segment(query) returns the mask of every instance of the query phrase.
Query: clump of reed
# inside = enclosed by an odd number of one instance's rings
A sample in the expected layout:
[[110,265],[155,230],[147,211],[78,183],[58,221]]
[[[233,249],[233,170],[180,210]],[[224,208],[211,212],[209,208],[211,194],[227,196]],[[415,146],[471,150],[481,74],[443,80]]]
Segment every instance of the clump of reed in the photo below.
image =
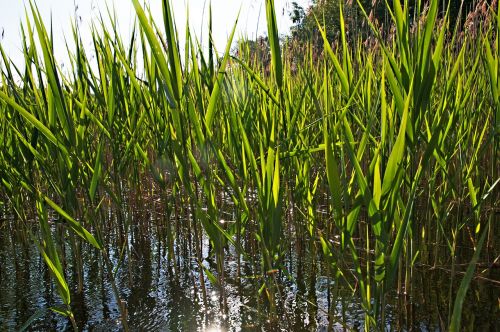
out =
[[[413,269],[419,264],[435,265],[447,262],[452,268],[451,279],[459,278],[457,248],[463,242],[475,248],[458,291],[450,284],[448,329],[459,331],[462,305],[483,249],[498,255],[499,151],[500,110],[499,55],[499,11],[488,4],[481,13],[489,18],[480,29],[460,35],[438,11],[438,1],[430,1],[423,18],[412,23],[407,0],[387,7],[394,29],[394,38],[384,38],[363,10],[374,47],[346,35],[343,9],[340,5],[340,37],[333,48],[319,17],[318,22],[324,41],[321,53],[306,45],[299,64],[293,59],[293,50],[281,46],[273,0],[265,0],[271,68],[264,67],[244,42],[236,56],[231,51],[237,21],[223,53],[217,54],[210,39],[207,55],[187,25],[185,38],[179,38],[170,3],[163,0],[163,22],[155,22],[138,0],[132,0],[138,19],[131,40],[125,41],[117,34],[116,17],[109,13],[110,28],[101,20],[92,26],[93,50],[83,48],[78,21],[71,27],[75,48],[67,48],[72,66],[63,72],[54,56],[53,41],[33,1],[23,28],[23,68],[11,61],[0,46],[2,58],[0,97],[0,197],[16,215],[16,226],[38,247],[56,285],[64,306],[50,309],[67,316],[77,330],[71,307],[71,292],[66,277],[65,255],[71,252],[77,264],[73,264],[81,292],[84,281],[81,250],[94,250],[100,254],[120,308],[123,326],[127,330],[126,304],[113,281],[121,261],[130,255],[131,214],[136,205],[159,201],[166,217],[147,227],[159,227],[167,247],[168,269],[179,274],[175,248],[178,236],[192,236],[204,300],[206,278],[221,290],[221,311],[226,311],[225,279],[227,247],[236,249],[239,277],[241,260],[254,261],[260,272],[258,296],[264,296],[272,319],[283,300],[280,283],[293,275],[284,264],[293,242],[304,251],[323,254],[324,272],[338,285],[343,283],[361,300],[365,314],[365,331],[385,327],[385,301],[396,291],[411,297]],[[203,265],[202,238],[209,238],[216,267],[212,270]],[[221,209],[230,200],[234,220],[226,221]],[[443,262],[436,249],[444,243],[451,261]],[[327,192],[327,217],[317,210]],[[110,249],[121,252],[119,262],[110,261]],[[333,304],[329,314],[333,325],[337,312]],[[425,11],[421,1],[415,9],[417,16]],[[189,218],[183,218],[179,209],[189,210]],[[339,290],[331,289],[332,302]],[[112,210],[114,218],[104,218]]]

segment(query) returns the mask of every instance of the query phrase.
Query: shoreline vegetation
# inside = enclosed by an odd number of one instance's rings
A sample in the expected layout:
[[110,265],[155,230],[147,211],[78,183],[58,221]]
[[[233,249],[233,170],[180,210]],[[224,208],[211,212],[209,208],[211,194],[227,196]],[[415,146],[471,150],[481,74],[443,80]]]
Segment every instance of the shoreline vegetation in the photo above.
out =
[[[191,260],[192,282],[201,303],[209,303],[208,288],[218,290],[220,313],[228,313],[227,279],[252,279],[269,330],[294,329],[284,308],[286,283],[294,283],[300,270],[291,269],[292,257],[306,260],[307,274],[324,276],[328,282],[327,328],[355,329],[345,318],[345,290],[363,310],[362,330],[390,330],[386,309],[395,297],[411,299],[421,290],[415,289],[417,269],[448,271],[447,309],[439,314],[438,330],[474,329],[474,321],[461,326],[471,285],[484,281],[494,294],[499,294],[500,146],[500,89],[499,70],[500,12],[496,2],[481,1],[454,26],[440,1],[392,1],[385,7],[385,27],[358,3],[338,1],[336,37],[318,14],[315,18],[317,41],[280,40],[273,0],[265,0],[268,35],[257,41],[240,40],[232,50],[237,20],[224,52],[219,57],[210,41],[206,53],[187,27],[184,45],[180,45],[169,0],[163,0],[163,22],[155,22],[140,0],[132,0],[138,20],[130,41],[117,35],[116,17],[110,12],[92,26],[93,50],[84,49],[77,20],[71,28],[75,49],[68,49],[71,65],[64,75],[53,55],[50,26],[43,22],[35,2],[30,1],[22,31],[24,66],[15,66],[0,46],[0,210],[0,237],[23,247],[36,246],[49,273],[60,303],[47,309],[66,317],[71,329],[81,330],[73,303],[74,294],[82,294],[86,282],[85,257],[99,256],[99,271],[112,288],[123,331],[133,330],[128,324],[127,296],[116,283],[118,271],[127,265],[132,276],[135,240],[153,233],[164,246],[165,269],[175,277],[183,274],[180,261]],[[348,22],[355,7],[364,30],[358,34]],[[400,309],[409,330],[418,325],[407,310]],[[162,218],[132,217],[148,207]],[[23,329],[41,318],[34,314]]]

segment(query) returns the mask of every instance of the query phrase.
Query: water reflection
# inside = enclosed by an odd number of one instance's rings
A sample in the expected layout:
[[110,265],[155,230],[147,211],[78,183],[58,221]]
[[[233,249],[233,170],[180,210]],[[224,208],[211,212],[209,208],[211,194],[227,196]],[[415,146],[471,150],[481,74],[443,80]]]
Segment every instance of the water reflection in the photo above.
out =
[[[200,267],[192,251],[195,246],[188,237],[176,239],[176,259],[168,260],[165,240],[149,224],[143,227],[132,228],[127,242],[129,255],[122,255],[123,250],[110,248],[111,260],[116,268],[116,283],[127,307],[129,325],[132,331],[193,331],[212,332],[265,330],[270,331],[319,331],[351,329],[362,329],[364,322],[361,304],[348,288],[334,283],[328,274],[320,255],[312,249],[294,245],[284,263],[290,274],[278,273],[281,295],[275,318],[270,315],[269,304],[259,290],[262,284],[255,262],[241,262],[241,278],[238,277],[237,255],[232,248],[226,254],[225,289],[228,305],[226,310],[221,310],[221,289],[211,285],[206,275],[207,297],[205,302],[200,281]],[[49,273],[36,248],[17,241],[15,232],[0,231],[0,330],[13,331],[20,327],[33,315],[48,307],[60,304]],[[447,270],[417,266],[414,271],[413,282],[407,295],[394,292],[386,308],[387,330],[412,330],[435,331],[446,330],[449,308],[450,274]],[[90,247],[82,245],[83,258],[82,275],[84,281],[82,290],[78,290],[78,275],[72,253],[67,253],[67,277],[71,284],[72,306],[79,328],[83,331],[120,331],[119,310],[100,254]],[[464,330],[493,330],[500,325],[498,304],[499,288],[487,282],[474,281],[471,286],[463,317]],[[33,323],[32,330],[68,330],[71,326],[64,318],[46,310]],[[500,280],[499,270],[491,269],[486,276],[493,280]],[[205,259],[202,263],[213,271],[216,267],[211,259]],[[204,258],[208,258],[208,241],[204,239]],[[456,290],[461,278],[457,277],[452,290]]]

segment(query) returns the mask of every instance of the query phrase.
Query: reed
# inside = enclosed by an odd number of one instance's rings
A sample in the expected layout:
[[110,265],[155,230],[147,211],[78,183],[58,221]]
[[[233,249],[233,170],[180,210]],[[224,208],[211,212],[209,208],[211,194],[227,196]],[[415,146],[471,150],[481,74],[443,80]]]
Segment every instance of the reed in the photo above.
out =
[[[500,11],[487,5],[484,22],[475,32],[450,28],[447,14],[438,13],[438,1],[419,2],[412,14],[408,1],[393,1],[388,9],[394,34],[385,37],[357,1],[371,32],[372,47],[348,34],[344,19],[345,5],[341,0],[339,40],[332,43],[320,17],[316,20],[323,39],[323,49],[296,50],[280,40],[273,0],[265,0],[270,58],[269,69],[245,42],[236,53],[232,51],[236,21],[224,52],[217,55],[210,37],[208,55],[187,27],[183,49],[169,1],[163,0],[163,22],[156,22],[138,0],[132,0],[138,18],[131,40],[125,41],[118,35],[114,13],[92,25],[93,51],[83,48],[77,21],[73,26],[74,49],[67,48],[72,67],[62,72],[54,55],[52,35],[43,22],[35,2],[30,2],[23,28],[23,64],[11,62],[1,46],[0,127],[0,196],[5,206],[16,215],[16,223],[39,248],[64,306],[50,309],[68,317],[74,329],[78,329],[72,310],[71,296],[76,286],[68,284],[65,245],[80,264],[73,265],[81,285],[85,282],[81,249],[98,253],[120,309],[124,330],[128,330],[126,304],[114,281],[123,261],[131,259],[131,239],[134,227],[152,227],[133,224],[134,206],[158,197],[166,217],[154,222],[164,235],[169,271],[179,275],[179,239],[188,239],[196,261],[203,298],[207,303],[206,281],[219,289],[221,310],[227,312],[226,276],[229,247],[237,253],[238,277],[244,277],[240,260],[255,263],[259,296],[274,320],[284,301],[282,282],[294,276],[287,264],[290,251],[321,253],[320,266],[314,258],[311,267],[335,281],[336,289],[328,289],[335,304],[338,287],[346,286],[363,305],[365,330],[384,330],[386,302],[396,291],[411,298],[413,269],[420,264],[441,265],[437,247],[444,244],[449,252],[453,279],[463,259],[457,256],[457,247],[466,243],[475,249],[458,291],[450,282],[448,326],[451,331],[460,331],[461,311],[478,261],[485,249],[498,255],[499,156],[500,98],[498,43]],[[210,242],[210,257],[203,257],[203,238]],[[230,219],[222,213],[229,200],[233,213]],[[329,312],[332,325],[338,317],[334,303]],[[110,251],[121,253],[118,260],[110,260]],[[115,215],[112,219],[103,218],[111,209]],[[205,265],[214,257],[215,268]],[[108,234],[118,233],[117,241]],[[326,212],[318,207],[326,203]]]

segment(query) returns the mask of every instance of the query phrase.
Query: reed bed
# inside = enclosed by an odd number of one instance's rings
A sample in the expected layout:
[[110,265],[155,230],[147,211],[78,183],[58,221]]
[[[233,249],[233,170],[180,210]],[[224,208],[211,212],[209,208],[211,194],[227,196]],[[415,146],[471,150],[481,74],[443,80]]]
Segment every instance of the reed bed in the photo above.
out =
[[[394,1],[387,8],[393,26],[384,33],[363,9],[365,24],[370,27],[369,40],[347,33],[344,23],[345,6],[340,5],[340,40],[330,41],[319,17],[318,26],[324,39],[322,50],[302,44],[299,56],[291,41],[280,42],[273,0],[266,0],[270,63],[261,62],[247,42],[234,52],[234,28],[223,53],[217,53],[210,41],[206,53],[188,27],[185,36],[179,39],[169,0],[163,0],[163,22],[156,22],[138,0],[132,0],[138,18],[131,40],[123,40],[117,31],[114,13],[92,25],[93,49],[83,47],[78,22],[72,26],[73,48],[67,47],[71,66],[63,72],[54,56],[51,31],[42,19],[35,3],[31,2],[23,29],[23,64],[11,61],[2,49],[0,99],[0,207],[15,216],[13,222],[0,221],[0,232],[16,242],[36,245],[53,279],[61,304],[50,309],[67,317],[77,331],[71,296],[82,291],[85,281],[82,250],[102,257],[101,271],[111,284],[119,307],[123,329],[128,331],[126,299],[114,282],[123,261],[129,259],[135,232],[154,232],[165,245],[167,261],[164,268],[180,275],[179,259],[192,255],[198,264],[196,277],[203,300],[207,301],[206,282],[220,290],[220,311],[227,312],[226,280],[228,255],[236,262],[237,278],[246,278],[242,263],[252,263],[257,285],[255,295],[265,301],[264,314],[277,326],[284,321],[278,318],[283,300],[283,282],[295,279],[287,264],[290,251],[322,257],[306,265],[330,279],[329,298],[335,304],[343,288],[362,303],[364,330],[382,330],[386,326],[385,303],[391,295],[412,296],[414,268],[446,266],[450,270],[449,309],[444,315],[443,329],[461,331],[462,306],[473,278],[486,277],[499,262],[499,133],[500,129],[499,28],[500,13],[495,4],[485,5],[483,21],[469,21],[465,28],[449,26],[447,14],[438,11],[438,1],[418,2],[410,13],[408,1]],[[163,217],[137,222],[132,216],[139,205],[156,209]],[[337,305],[330,305],[330,329],[338,320]],[[204,261],[203,240],[210,240],[209,267]],[[181,243],[188,243],[190,255],[178,247]],[[69,269],[77,277],[68,282]]]

